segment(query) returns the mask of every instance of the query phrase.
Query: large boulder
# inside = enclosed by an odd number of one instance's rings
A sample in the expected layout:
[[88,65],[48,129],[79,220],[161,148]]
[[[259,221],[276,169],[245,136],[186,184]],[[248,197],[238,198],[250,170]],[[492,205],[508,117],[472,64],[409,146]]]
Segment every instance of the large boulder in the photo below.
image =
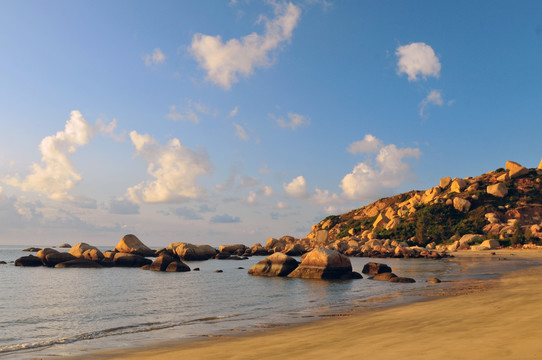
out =
[[266,250],[260,243],[256,243],[250,247],[249,250],[251,255],[256,256],[264,256],[269,254],[268,250]]
[[191,271],[190,267],[181,261],[179,260],[175,261],[172,261],[167,267],[165,271],[168,272],[186,272]]
[[121,253],[125,253],[143,256],[155,256],[155,251],[151,249],[141,242],[138,237],[132,234],[127,234],[122,238],[116,246],[114,250]]
[[392,270],[388,265],[381,263],[370,262],[366,264],[365,264],[362,270],[362,273],[371,275],[383,273],[392,272]]
[[45,259],[45,257],[49,254],[58,253],[58,251],[54,249],[50,248],[44,248],[40,250],[39,250],[36,255],[43,263]]
[[162,254],[153,261],[149,268],[149,270],[156,271],[165,271],[169,264],[175,260],[170,256],[166,254]]
[[456,210],[463,212],[467,212],[469,211],[471,206],[471,202],[465,199],[457,197],[456,196],[453,200],[453,205]]
[[55,268],[102,268],[102,265],[101,265],[96,262],[87,259],[81,258],[78,258],[64,262],[59,263],[55,265]]
[[221,245],[219,248],[219,252],[222,253],[228,253],[234,255],[243,255],[247,248],[245,245],[241,244],[234,244],[232,245]]
[[286,276],[298,267],[299,264],[297,260],[281,252],[278,252],[273,254],[262,260],[249,269],[248,274],[252,275],[261,276]]
[[38,257],[31,255],[27,256],[25,256],[18,258],[15,262],[15,266],[33,267],[42,266],[43,264],[41,260]]
[[306,254],[302,260],[301,264],[292,272],[287,277],[302,278],[328,279],[349,278],[352,274],[352,267],[349,258],[342,254],[334,250],[330,250],[325,248],[319,247]]
[[500,243],[498,240],[494,239],[490,239],[483,241],[481,245],[479,246],[486,247],[489,249],[497,249],[500,247]]
[[521,176],[526,175],[529,171],[528,169],[517,163],[512,161],[507,161],[506,164],[505,168],[509,171],[509,174],[512,179]]
[[145,265],[149,265],[152,264],[152,260],[151,260],[139,255],[124,253],[119,252],[114,255],[113,261],[117,267],[141,267]]
[[302,245],[298,243],[294,244],[288,244],[282,252],[290,256],[300,256],[306,252],[306,248]]
[[83,258],[94,261],[103,260],[104,256],[99,249],[86,243],[81,242],[72,247],[69,251],[69,253],[77,258]]
[[175,254],[180,258],[188,261],[199,260],[207,260],[214,257],[217,253],[216,249],[208,245],[196,245],[188,243],[172,243],[169,247],[174,249]]
[[463,179],[459,178],[455,178],[452,183],[451,186],[451,191],[454,192],[460,193],[461,192],[467,187],[467,182]]
[[43,264],[46,266],[50,267],[54,267],[58,264],[68,261],[74,260],[77,258],[72,255],[66,252],[58,252],[54,253],[50,253],[45,256],[42,260]]
[[502,198],[508,194],[508,190],[507,186],[502,183],[498,183],[491,185],[487,186],[487,193],[494,196]]
[[371,277],[368,279],[374,280],[385,281],[389,281],[392,279],[397,277],[398,276],[391,272],[387,272],[383,273],[377,274],[372,277]]
[[451,183],[452,181],[451,177],[444,177],[440,179],[440,183],[439,184],[440,188],[444,189],[448,187]]
[[477,234],[464,234],[459,240],[460,246],[464,244],[472,244],[483,239],[483,235]]
[[542,158],[537,168],[537,170],[542,170]]

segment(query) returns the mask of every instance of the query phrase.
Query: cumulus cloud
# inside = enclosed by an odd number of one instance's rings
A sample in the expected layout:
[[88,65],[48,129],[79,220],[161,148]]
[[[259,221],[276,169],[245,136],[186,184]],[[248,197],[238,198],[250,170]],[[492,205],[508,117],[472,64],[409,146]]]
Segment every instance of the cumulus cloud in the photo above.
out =
[[295,178],[289,183],[288,184],[284,183],[283,186],[284,189],[289,196],[296,198],[304,198],[308,197],[308,194],[306,182],[305,178],[303,176],[299,176]]
[[250,191],[248,196],[246,197],[245,202],[248,204],[255,204],[257,201],[257,196],[256,192],[252,191]]
[[418,42],[420,43],[412,43],[408,45],[400,46],[396,49],[396,54],[399,58],[398,63],[398,74],[404,73],[408,75],[408,81],[414,81],[418,80],[418,75],[421,75],[424,79],[430,76],[439,77],[441,68],[441,64],[432,47],[424,43]]
[[366,134],[363,140],[360,140],[353,143],[348,147],[347,151],[353,154],[364,153],[369,153],[378,152],[382,146],[382,142],[371,134]]
[[91,139],[97,129],[87,122],[79,111],[72,111],[63,131],[59,131],[54,135],[43,138],[39,146],[42,156],[41,160],[43,165],[35,163],[32,166],[32,173],[22,180],[17,176],[9,177],[3,180],[8,184],[19,188],[25,191],[33,191],[45,194],[50,198],[54,200],[69,200],[73,198],[67,192],[82,180],[82,176],[75,170],[73,165],[68,157],[69,154],[73,154],[77,148],[87,144]]
[[382,196],[385,191],[399,186],[404,182],[415,178],[412,168],[405,160],[407,158],[413,158],[418,159],[421,154],[420,150],[416,148],[398,148],[393,144],[381,146],[374,161],[375,165],[369,160],[359,163],[353,168],[352,172],[344,176],[340,184],[344,197],[351,200],[372,200]]
[[440,90],[432,90],[421,102],[419,105],[420,109],[419,113],[420,117],[424,117],[426,115],[425,111],[428,105],[431,105],[442,106],[444,103]]
[[143,57],[144,62],[147,67],[151,67],[152,65],[156,65],[164,63],[166,58],[160,48],[155,48],[151,54],[145,54]]
[[240,217],[234,217],[230,215],[226,214],[222,214],[224,215],[217,215],[213,216],[210,220],[211,223],[237,223],[241,222],[241,221]]
[[305,116],[298,114],[289,112],[287,115],[289,120],[288,121],[281,117],[277,119],[277,123],[278,123],[280,127],[286,128],[290,128],[293,130],[301,126],[307,126],[310,122],[310,120]]
[[248,136],[243,126],[234,122],[233,124],[236,130],[236,136],[241,139],[245,141],[249,140],[248,139]]
[[196,184],[196,180],[199,176],[207,174],[212,170],[213,166],[205,152],[196,152],[182,145],[176,137],[163,146],[147,134],[142,135],[132,130],[130,137],[138,155],[142,156],[148,163],[147,173],[156,180],[144,182],[132,187],[127,190],[127,198],[135,202],[147,202],[151,203],[180,201],[202,197],[206,192]]
[[291,39],[293,31],[297,24],[301,13],[300,8],[291,3],[273,3],[275,8],[275,19],[260,18],[265,24],[265,30],[263,35],[252,33],[240,39],[230,39],[225,44],[220,36],[211,36],[199,33],[194,35],[190,48],[190,51],[200,65],[207,73],[208,80],[226,89],[230,89],[232,84],[237,82],[239,73],[245,76],[251,75],[256,67],[267,66],[272,63],[271,54],[282,43]]
[[315,190],[313,194],[310,199],[311,201],[312,202],[319,205],[323,205],[338,204],[343,202],[343,199],[338,195],[334,193],[332,194],[327,190],[322,190],[315,186]]
[[267,197],[271,196],[273,194],[273,190],[270,186],[266,186],[264,185],[261,190],[263,195]]
[[114,214],[121,214],[126,215],[139,214],[140,206],[132,201],[125,199],[120,198],[118,199],[112,199],[109,204],[109,213]]

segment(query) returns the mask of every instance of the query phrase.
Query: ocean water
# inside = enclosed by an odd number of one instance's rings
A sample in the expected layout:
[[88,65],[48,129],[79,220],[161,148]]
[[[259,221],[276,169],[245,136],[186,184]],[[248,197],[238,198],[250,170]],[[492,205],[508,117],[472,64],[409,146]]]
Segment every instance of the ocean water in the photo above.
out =
[[[253,257],[247,260],[211,260],[186,263],[193,269],[199,267],[200,271],[173,273],[146,271],[135,268],[67,269],[15,267],[11,261],[30,253],[22,252],[23,247],[0,247],[0,259],[9,263],[0,267],[0,359],[52,358],[61,356],[78,355],[94,351],[140,346],[165,341],[188,340],[202,337],[260,330],[264,328],[306,321],[348,312],[356,308],[367,308],[418,300],[421,295],[464,280],[491,278],[504,271],[509,271],[536,264],[532,262],[509,260],[497,273],[489,260],[465,260],[383,259],[351,258],[354,270],[360,272],[365,262],[374,261],[387,263],[397,275],[415,278],[417,282],[413,284],[396,284],[365,279],[357,280],[333,281],[256,277],[247,274],[248,269],[264,257]],[[425,279],[437,277],[447,282],[438,285],[425,283]]]

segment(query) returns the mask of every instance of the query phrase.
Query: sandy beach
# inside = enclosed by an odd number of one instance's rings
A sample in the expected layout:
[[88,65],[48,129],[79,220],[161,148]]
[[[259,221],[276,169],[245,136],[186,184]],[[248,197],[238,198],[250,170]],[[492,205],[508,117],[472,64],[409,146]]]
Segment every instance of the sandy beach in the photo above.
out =
[[[118,351],[110,351],[84,355],[85,359],[270,359],[351,359],[366,356],[372,359],[533,359],[542,358],[542,287],[539,282],[542,277],[542,266],[514,272],[495,280],[489,280],[483,289],[467,290],[461,295],[437,297],[433,300],[420,302],[329,319],[306,324],[257,332],[246,335],[216,338]],[[542,252],[538,250],[499,250],[496,256],[512,256],[542,259]],[[465,252],[458,256],[479,256],[481,253]],[[491,256],[488,252],[481,256]]]

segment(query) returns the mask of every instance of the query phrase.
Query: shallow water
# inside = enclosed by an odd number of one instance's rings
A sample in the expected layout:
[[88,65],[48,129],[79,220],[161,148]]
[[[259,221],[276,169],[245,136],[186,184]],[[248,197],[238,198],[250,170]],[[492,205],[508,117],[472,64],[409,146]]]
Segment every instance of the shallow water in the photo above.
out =
[[[433,277],[452,282],[468,279],[483,279],[538,263],[510,259],[496,267],[492,258],[479,259],[411,260],[351,258],[354,270],[360,272],[364,264],[370,261],[383,262],[391,266],[396,275],[416,278],[415,284],[396,284],[365,279],[360,280],[332,281],[255,277],[248,275],[246,271],[263,257],[254,257],[244,261],[218,260],[186,262],[193,269],[198,267],[202,270],[183,273],[165,273],[126,268],[82,269],[26,268],[16,267],[11,263],[0,266],[0,358],[7,359],[66,356],[104,349],[132,347],[164,341],[178,340],[228,333],[232,331],[251,331],[262,328],[311,320],[326,316],[348,312],[357,306],[370,307],[413,301],[437,286],[444,287],[446,283],[437,285],[425,283],[426,279]],[[9,262],[28,254],[15,247],[0,247],[0,259]]]

